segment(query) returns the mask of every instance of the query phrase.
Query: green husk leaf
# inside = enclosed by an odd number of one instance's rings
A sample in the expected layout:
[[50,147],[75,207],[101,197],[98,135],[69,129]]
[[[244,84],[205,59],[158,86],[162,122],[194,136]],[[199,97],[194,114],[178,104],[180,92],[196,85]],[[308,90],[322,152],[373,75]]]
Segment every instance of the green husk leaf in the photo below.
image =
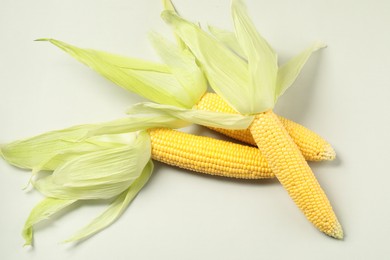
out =
[[[55,182],[60,183],[66,186],[79,186],[90,185],[91,180],[95,186],[109,182],[121,182],[129,179],[129,175],[126,171],[115,173],[119,175],[107,172],[112,167],[111,163],[116,164],[121,167],[123,166],[126,168],[135,166],[137,161],[141,164],[146,163],[144,157],[148,158],[151,152],[150,136],[145,132],[141,132],[137,133],[128,133],[120,135],[114,135],[114,138],[109,136],[93,138],[97,141],[104,141],[98,139],[108,139],[107,142],[127,143],[127,144],[117,148],[125,148],[131,156],[129,156],[129,164],[118,161],[122,158],[118,158],[117,153],[122,154],[121,149],[109,151],[104,150],[100,153],[92,154],[90,156],[86,155],[83,159],[77,159],[77,164],[75,160],[71,163],[62,165],[54,171],[53,176]],[[97,169],[91,171],[89,169],[90,165]],[[135,169],[135,174],[137,174],[137,169]],[[107,161],[101,161],[102,158]]]
[[[187,21],[170,11],[163,11],[162,18],[171,25],[175,33],[179,35],[195,56],[204,70],[211,86],[228,104],[241,114],[256,114],[273,109],[278,97],[291,85],[299,73],[302,67],[312,52],[324,46],[320,45],[315,45],[302,53],[279,69],[277,61],[277,55],[268,43],[257,31],[247,13],[247,9],[242,0],[232,0],[232,13],[235,29],[235,35],[226,31],[209,26],[209,29],[214,36],[214,38],[205,33],[196,25]],[[239,57],[247,58],[247,62]]]
[[25,246],[32,245],[33,239],[33,226],[43,220],[48,219],[54,214],[65,208],[78,200],[65,200],[53,198],[46,198],[34,207],[25,223],[22,233],[22,235],[25,240]]
[[70,238],[64,242],[76,242],[86,238],[102,230],[112,224],[125,210],[129,204],[148,181],[150,177],[153,170],[153,165],[152,160],[149,160],[142,172],[140,176],[132,183],[130,187],[116,198],[110,205],[106,211],[105,211],[85,227],[80,230]]
[[237,114],[233,114],[214,112],[207,111],[194,109],[188,109],[178,108],[173,106],[157,104],[155,103],[146,102],[133,105],[128,111],[129,114],[140,114],[149,115],[147,114],[162,116],[168,116],[180,119],[189,122],[196,124],[212,127],[222,128],[229,129],[247,129],[253,120],[253,116],[245,116]]
[[293,83],[296,79],[304,65],[310,57],[312,53],[322,48],[326,47],[325,43],[317,42],[311,46],[279,68],[277,79],[276,87],[275,98],[276,99],[284,93]]
[[[21,168],[32,169],[39,166],[44,162],[48,161],[57,154],[64,151],[75,148],[81,152],[93,150],[96,148],[96,144],[84,143],[80,143],[80,140],[86,137],[89,131],[93,129],[93,125],[80,125],[65,129],[49,132],[31,138],[20,140],[1,146],[2,156],[8,163]],[[47,165],[43,170],[53,170],[55,166],[51,165]]]
[[52,175],[39,179],[33,183],[34,187],[46,196],[62,199],[106,199],[118,195],[126,189],[138,178],[144,167],[149,160],[151,155],[151,147],[149,135],[145,132],[140,132],[138,136],[131,141],[126,145],[110,149],[87,153],[68,161],[56,168]]
[[162,17],[167,23],[171,25],[177,35],[179,35],[195,56],[200,62],[206,74],[210,84],[214,91],[236,110],[242,114],[252,114],[256,104],[253,104],[253,98],[252,87],[250,86],[248,66],[244,60],[243,60],[215,38],[202,31],[198,26],[183,19],[174,13],[169,11],[163,11]]
[[252,113],[258,113],[266,111],[273,108],[274,102],[276,80],[278,71],[277,56],[264,38],[260,36],[248,15],[247,10],[243,2],[239,0],[233,0],[232,5],[232,13],[237,39],[248,60],[248,66],[251,80],[249,85],[251,96],[247,101]]
[[[59,130],[49,132],[33,137],[17,141],[1,146],[1,156],[9,163],[15,166],[26,169],[32,169],[36,172],[43,170],[53,170],[58,167],[62,163],[85,153],[117,147],[126,143],[114,142],[112,139],[116,137],[112,134],[118,134],[159,127],[176,128],[181,128],[192,124],[168,115],[156,115],[145,117],[138,117],[134,116],[98,124],[81,125]],[[106,140],[97,142],[97,135],[107,136]],[[100,141],[102,137],[98,137]]]
[[205,77],[202,71],[198,66],[196,62],[195,58],[192,54],[187,48],[183,50],[178,47],[167,40],[158,33],[150,33],[149,37],[153,45],[157,52],[164,62],[166,64],[169,66],[173,74],[180,83],[182,87],[186,89],[188,94],[191,96],[192,100],[197,101],[193,105],[197,103],[207,90],[207,82]]
[[180,128],[185,127],[191,125],[191,123],[179,119],[165,114],[161,114],[159,115],[146,115],[148,116],[140,115],[131,115],[127,118],[121,119],[98,125],[94,128],[88,132],[88,136],[98,135],[107,134],[105,133],[115,134],[131,132],[141,130],[145,130],[153,128]]
[[247,59],[246,55],[240,45],[238,41],[235,33],[212,26],[209,25],[208,28],[209,32],[217,39],[230,49],[243,58]]
[[[129,180],[120,182],[119,181],[98,185],[93,185],[91,181],[89,186],[84,183],[84,186],[74,186],[76,187],[62,185],[61,183],[57,184],[54,179],[53,176],[49,175],[36,181],[32,181],[34,188],[47,197],[53,197],[66,200],[72,199],[83,200],[108,199],[112,198],[116,196],[125,190],[134,181],[135,177],[131,176]],[[124,154],[117,154],[122,156]]]
[[[35,41],[47,41],[58,47],[72,56],[81,62],[85,63],[87,66],[95,58],[98,60],[103,60],[109,62],[111,65],[122,69],[150,71],[165,73],[170,73],[169,67],[164,64],[157,63],[135,58],[127,57],[102,51],[100,51],[89,49],[81,49],[61,41],[54,39],[42,38]],[[77,52],[84,52],[80,54]],[[89,55],[92,57],[87,57]]]
[[130,91],[138,94],[146,98],[155,102],[183,107],[191,107],[199,100],[195,100],[187,93],[187,89],[182,87],[175,77],[170,73],[170,69],[164,65],[127,58],[116,55],[109,54],[105,52],[89,49],[84,49],[53,39],[39,39],[42,41],[48,41],[60,48],[78,60],[91,68],[114,83]]
[[170,0],[162,0],[163,5],[164,9],[164,10],[168,10],[171,11],[176,12],[176,10],[173,4]]
[[[164,9],[165,10],[171,11],[177,14],[179,14],[178,13],[172,2],[169,0],[162,0]],[[179,48],[183,50],[187,49],[187,47],[183,41],[182,41],[180,37],[175,34],[176,41],[178,45]]]

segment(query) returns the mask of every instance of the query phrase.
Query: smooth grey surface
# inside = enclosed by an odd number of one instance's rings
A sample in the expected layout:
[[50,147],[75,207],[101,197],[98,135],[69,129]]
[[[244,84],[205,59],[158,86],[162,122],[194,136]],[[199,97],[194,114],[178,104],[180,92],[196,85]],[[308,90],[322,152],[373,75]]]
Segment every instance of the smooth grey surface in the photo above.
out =
[[[333,205],[346,234],[344,241],[336,241],[320,233],[305,219],[276,180],[260,181],[238,181],[199,175],[157,163],[153,177],[119,220],[105,231],[78,245],[59,244],[104,209],[104,203],[91,203],[61,215],[37,227],[34,249],[24,248],[20,232],[29,211],[43,197],[35,191],[26,192],[22,190],[29,178],[29,173],[12,167],[0,160],[0,259],[165,259],[388,259],[390,222],[389,159],[390,35],[387,30],[390,25],[390,2],[386,0],[328,1],[287,0],[265,1],[248,0],[247,4],[258,28],[279,53],[282,62],[296,54],[315,40],[322,40],[328,44],[328,48],[314,55],[295,84],[280,100],[276,111],[318,132],[333,144],[338,154],[337,161],[311,164],[315,173]],[[148,59],[157,59],[147,40],[147,32],[153,29],[166,35],[171,33],[159,18],[161,7],[160,1],[48,0],[2,0],[0,4],[0,144],[52,130],[83,123],[99,122],[122,117],[125,109],[131,104],[144,100],[111,84],[48,43],[34,42],[35,38],[52,37],[77,45]],[[189,19],[231,29],[229,1],[206,0],[196,1],[176,0],[176,5],[181,14]],[[195,127],[187,130],[205,134],[212,134],[208,131]]]

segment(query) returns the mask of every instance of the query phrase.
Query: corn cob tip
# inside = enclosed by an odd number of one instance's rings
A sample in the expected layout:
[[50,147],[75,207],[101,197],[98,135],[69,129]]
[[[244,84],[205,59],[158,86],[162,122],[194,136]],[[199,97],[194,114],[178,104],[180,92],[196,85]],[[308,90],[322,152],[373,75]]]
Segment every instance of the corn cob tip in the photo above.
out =
[[334,229],[329,232],[326,232],[327,235],[339,240],[343,240],[344,234],[341,224],[337,221],[336,225],[335,225]]
[[323,150],[320,154],[321,159],[322,158],[330,161],[335,159],[336,157],[336,153],[332,146],[330,144],[326,144],[326,145]]

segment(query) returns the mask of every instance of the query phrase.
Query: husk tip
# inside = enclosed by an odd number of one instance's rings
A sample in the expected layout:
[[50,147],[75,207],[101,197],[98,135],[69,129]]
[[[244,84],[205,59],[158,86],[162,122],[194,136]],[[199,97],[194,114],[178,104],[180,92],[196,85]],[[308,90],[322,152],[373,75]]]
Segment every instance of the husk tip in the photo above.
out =
[[169,10],[163,10],[161,13],[160,17],[161,15],[161,17],[166,23],[171,24],[173,20],[173,16],[175,13],[173,11]]
[[24,230],[22,233],[23,239],[24,237],[24,242],[23,247],[33,247],[33,233],[32,229],[27,229],[29,230]]
[[23,245],[23,247],[29,247],[29,248],[33,247],[31,240],[30,242],[26,241]]
[[50,38],[39,38],[34,40],[35,41],[49,41],[49,42],[53,40]]
[[315,41],[315,50],[318,50],[323,48],[327,48],[328,46],[325,42],[321,41],[317,41],[316,43]]

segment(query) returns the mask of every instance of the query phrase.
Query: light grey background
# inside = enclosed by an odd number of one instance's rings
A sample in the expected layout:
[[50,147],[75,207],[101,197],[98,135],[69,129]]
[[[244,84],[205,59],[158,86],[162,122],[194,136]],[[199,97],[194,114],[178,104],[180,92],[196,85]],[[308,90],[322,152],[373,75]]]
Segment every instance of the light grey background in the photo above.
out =
[[[247,4],[257,27],[279,53],[281,62],[296,54],[315,40],[322,40],[330,46],[312,58],[293,87],[281,98],[276,111],[318,132],[333,144],[338,154],[337,161],[310,164],[327,194],[345,230],[345,241],[337,241],[318,232],[303,216],[277,181],[238,181],[199,175],[157,163],[154,175],[125,213],[113,226],[77,246],[58,243],[86,224],[105,207],[105,203],[92,203],[73,210],[37,227],[35,249],[22,248],[21,228],[30,210],[43,197],[35,191],[29,192],[22,191],[30,173],[13,168],[0,160],[0,259],[154,259],[286,259],[389,259],[390,201],[389,143],[390,51],[390,2],[386,0],[329,0],[286,0],[266,1],[247,0]],[[113,85],[51,45],[33,40],[42,37],[52,37],[80,46],[104,50],[147,59],[157,59],[147,40],[147,31],[155,30],[169,36],[170,30],[159,18],[161,1],[107,0],[34,0],[0,0],[0,144],[52,130],[79,124],[105,121],[121,117],[128,106],[142,99]],[[176,0],[176,5],[181,14],[190,19],[231,29],[229,1],[207,0],[196,1]],[[212,134],[198,126],[188,130],[204,134]]]

